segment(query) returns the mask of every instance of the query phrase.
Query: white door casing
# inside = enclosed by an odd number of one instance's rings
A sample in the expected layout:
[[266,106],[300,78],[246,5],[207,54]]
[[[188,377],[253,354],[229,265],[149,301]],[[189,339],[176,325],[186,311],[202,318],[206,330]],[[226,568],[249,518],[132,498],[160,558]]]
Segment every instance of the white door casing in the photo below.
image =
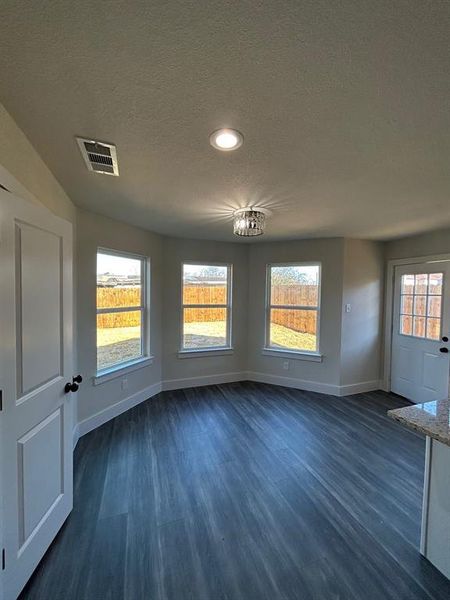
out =
[[72,509],[72,396],[64,392],[65,382],[71,380],[73,372],[72,241],[72,225],[47,210],[0,189],[0,377],[3,400],[1,419],[1,457],[3,500],[3,546],[6,552],[6,567],[4,573],[4,600],[13,600],[18,595]]
[[[391,390],[417,403],[447,398],[449,391],[450,352],[442,352],[441,349],[450,350],[450,344],[441,338],[450,336],[450,262],[443,261],[399,266],[395,267],[391,368]],[[442,287],[438,284],[442,277]]]

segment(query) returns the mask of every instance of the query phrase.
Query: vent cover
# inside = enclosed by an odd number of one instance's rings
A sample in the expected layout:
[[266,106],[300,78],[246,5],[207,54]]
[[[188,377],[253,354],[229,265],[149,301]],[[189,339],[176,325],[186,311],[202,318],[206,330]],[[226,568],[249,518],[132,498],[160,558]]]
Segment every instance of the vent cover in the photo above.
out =
[[77,137],[76,139],[82,154],[84,160],[87,166],[88,170],[98,173],[119,176],[116,147],[112,144]]

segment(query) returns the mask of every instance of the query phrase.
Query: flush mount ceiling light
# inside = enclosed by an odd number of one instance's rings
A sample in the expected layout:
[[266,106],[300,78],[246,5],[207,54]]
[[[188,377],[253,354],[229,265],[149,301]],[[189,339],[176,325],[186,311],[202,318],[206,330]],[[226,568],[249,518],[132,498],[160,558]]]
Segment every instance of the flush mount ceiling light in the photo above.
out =
[[236,130],[232,129],[220,129],[213,132],[210,136],[210,142],[213,147],[221,151],[231,151],[235,150],[241,146],[243,142],[243,137],[241,133]]
[[264,233],[266,215],[271,214],[266,210],[261,208],[250,207],[241,209],[234,212],[233,230],[235,235],[249,237],[261,235]]

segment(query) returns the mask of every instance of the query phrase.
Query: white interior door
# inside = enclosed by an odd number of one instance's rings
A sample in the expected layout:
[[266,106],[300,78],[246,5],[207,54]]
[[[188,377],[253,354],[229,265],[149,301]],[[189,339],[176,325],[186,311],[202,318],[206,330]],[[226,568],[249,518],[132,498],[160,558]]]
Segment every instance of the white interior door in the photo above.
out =
[[56,217],[44,208],[36,206],[0,189],[0,376],[3,409],[1,413],[1,457],[3,500],[3,546],[5,550],[4,592],[5,600],[16,598],[35,568],[72,508],[72,418],[71,393],[65,394],[64,386],[73,376],[72,249],[72,228],[69,223]]
[[391,387],[392,391],[403,396],[416,403],[447,398],[449,393],[449,379],[450,367],[449,360],[450,314],[450,262],[437,262],[396,267],[394,290],[394,309],[392,344]]

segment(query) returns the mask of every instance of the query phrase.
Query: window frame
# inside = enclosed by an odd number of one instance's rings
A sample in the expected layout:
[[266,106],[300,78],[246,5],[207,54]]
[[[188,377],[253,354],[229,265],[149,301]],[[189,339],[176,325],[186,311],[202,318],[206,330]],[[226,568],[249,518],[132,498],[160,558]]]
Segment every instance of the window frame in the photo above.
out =
[[[225,262],[195,261],[185,260],[181,264],[181,283],[180,306],[180,333],[179,358],[185,358],[188,354],[197,355],[203,353],[208,353],[211,355],[219,355],[231,353],[233,351],[232,342],[232,294],[233,264]],[[184,304],[184,265],[222,267],[227,267],[227,304]],[[187,308],[225,308],[226,312],[226,344],[221,346],[213,346],[200,348],[184,347],[184,310]]]
[[[266,270],[265,309],[265,324],[263,354],[277,356],[283,356],[321,362],[322,356],[320,349],[321,309],[322,283],[322,263],[318,261],[305,261],[301,262],[286,262],[266,263]],[[315,351],[310,351],[303,349],[295,349],[281,348],[270,345],[270,315],[272,309],[299,310],[311,310],[316,312],[317,316],[316,322],[317,326],[316,336],[317,342]],[[272,267],[305,267],[312,266],[318,267],[318,285],[319,285],[317,306],[289,305],[275,305],[271,304],[271,289]]]
[[[96,251],[96,265],[98,254],[104,254],[121,258],[127,258],[141,261],[140,278],[141,276],[141,302],[139,306],[110,307],[100,308],[97,305],[97,295],[95,296],[96,314],[96,319],[99,314],[107,314],[123,312],[141,312],[141,352],[139,356],[130,360],[120,362],[102,369],[97,368],[98,353],[97,332],[96,326],[96,375],[94,379],[95,384],[111,379],[124,372],[132,371],[142,366],[146,366],[152,363],[152,358],[150,350],[150,258],[147,256],[131,252],[112,249],[99,246]],[[95,294],[97,294],[97,283],[96,281]]]

